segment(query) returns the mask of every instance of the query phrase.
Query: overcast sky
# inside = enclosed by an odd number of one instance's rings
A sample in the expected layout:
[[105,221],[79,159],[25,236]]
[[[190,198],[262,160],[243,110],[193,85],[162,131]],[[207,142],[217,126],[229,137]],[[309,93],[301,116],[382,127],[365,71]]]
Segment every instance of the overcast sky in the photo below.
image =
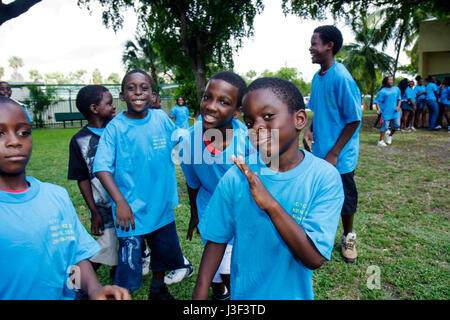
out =
[[[125,12],[124,27],[116,33],[102,25],[101,7],[95,4],[91,6],[93,10],[91,15],[87,9],[78,7],[75,0],[44,0],[22,15],[3,24],[0,28],[0,67],[5,67],[5,76],[2,78],[8,80],[12,71],[7,60],[12,56],[20,56],[25,64],[19,71],[25,79],[29,79],[28,70],[37,69],[42,75],[53,72],[69,73],[81,69],[87,70],[90,78],[92,71],[97,67],[105,79],[112,71],[124,75],[124,69],[121,59],[125,41],[134,39],[137,19],[132,11]],[[250,39],[245,39],[242,48],[234,55],[235,71],[242,74],[254,69],[258,75],[265,70],[276,71],[283,66],[296,67],[304,79],[309,81],[317,70],[319,65],[312,65],[308,49],[311,36],[315,27],[325,24],[334,24],[333,20],[321,21],[303,21],[293,15],[284,16],[281,7],[281,0],[265,0],[265,11],[256,17],[254,23],[254,36]],[[343,33],[345,44],[354,41],[351,29],[339,21],[337,25]],[[403,52],[400,61],[403,65],[408,63],[408,59]],[[392,47],[388,47],[387,53],[394,55]]]

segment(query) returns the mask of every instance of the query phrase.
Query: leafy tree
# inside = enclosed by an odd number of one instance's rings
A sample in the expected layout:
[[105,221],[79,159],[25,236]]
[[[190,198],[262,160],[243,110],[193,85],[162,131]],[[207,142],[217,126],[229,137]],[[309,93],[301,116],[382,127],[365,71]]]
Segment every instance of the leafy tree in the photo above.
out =
[[398,70],[402,71],[412,76],[416,75],[419,71],[419,62],[418,47],[418,43],[417,38],[414,44],[410,50],[405,50],[405,51],[407,55],[410,59],[410,64],[398,67]]
[[103,82],[103,78],[101,73],[99,69],[97,68],[93,71],[92,76],[92,83],[97,84],[102,84]]
[[18,69],[22,67],[23,67],[24,64],[22,58],[21,58],[17,56],[13,56],[9,58],[8,62],[10,67],[14,70],[12,76],[11,76],[13,80],[19,81],[23,81],[23,79],[22,75],[19,74]]
[[82,84],[86,83],[85,76],[87,73],[87,71],[82,69],[81,69],[74,72],[70,72],[67,79],[69,83],[78,84]]
[[4,75],[4,67],[0,67],[0,80]]
[[111,84],[120,84],[121,82],[120,75],[117,73],[111,73],[106,80],[106,83]]
[[372,109],[373,99],[375,88],[377,81],[377,72],[386,74],[391,71],[394,59],[388,55],[377,50],[376,46],[382,43],[382,35],[378,26],[381,19],[381,14],[373,14],[367,17],[363,16],[360,21],[354,25],[355,43],[344,45],[336,57],[337,60],[342,62],[348,69],[356,81],[362,93],[369,94],[371,98],[369,107]]
[[4,4],[3,1],[0,1],[0,25],[9,20],[17,17],[27,11],[34,5],[42,1],[40,0],[15,0],[17,1],[13,1],[8,4]]
[[29,77],[32,82],[39,82],[43,80],[43,76],[37,71],[39,70],[33,69],[29,71]]
[[[164,64],[172,69],[176,77],[176,81],[183,79],[189,81],[195,81],[195,92],[196,100],[193,105],[198,111],[198,105],[205,86],[207,77],[217,69],[233,69],[232,51],[241,46],[243,38],[252,35],[252,26],[255,15],[263,9],[262,0],[164,0],[145,0],[137,2],[128,0],[95,0],[104,6],[103,21],[106,26],[112,26],[115,31],[122,26],[123,20],[121,10],[126,7],[133,7],[137,13],[142,24],[146,26],[148,32],[147,36]],[[79,5],[88,5],[92,0],[78,0]]]
[[263,71],[261,75],[263,77],[278,77],[290,81],[295,84],[300,91],[303,96],[309,95],[311,90],[311,83],[308,83],[301,78],[301,73],[295,68],[286,67],[286,66],[281,68],[275,73],[268,70]]
[[25,104],[30,106],[32,110],[34,123],[35,123],[37,127],[44,127],[44,122],[43,115],[46,110],[53,104],[57,103],[57,100],[55,94],[56,89],[48,87],[43,91],[39,86],[33,85],[29,85],[31,86],[27,86],[29,90],[29,98],[24,100]]
[[46,84],[62,84],[69,83],[69,81],[62,73],[58,72],[52,72],[54,73],[49,73],[44,75],[44,80]]

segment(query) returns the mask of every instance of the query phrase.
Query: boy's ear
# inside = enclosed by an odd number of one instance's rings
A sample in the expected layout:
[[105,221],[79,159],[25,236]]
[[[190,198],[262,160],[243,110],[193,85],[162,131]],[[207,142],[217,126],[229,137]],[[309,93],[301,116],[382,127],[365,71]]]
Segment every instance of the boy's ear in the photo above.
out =
[[89,107],[90,112],[95,115],[99,114],[98,113],[98,106],[95,104],[91,104]]
[[119,97],[121,101],[125,101],[124,94],[121,92],[120,91]]
[[328,48],[330,52],[333,52],[334,42],[332,41],[331,41],[326,44],[327,50]]
[[238,106],[240,107],[237,107],[233,113],[233,118],[237,119],[241,116],[242,112],[242,106]]
[[303,109],[302,109],[295,112],[294,115],[295,126],[298,131],[300,131],[306,126],[307,122],[307,115],[305,110]]

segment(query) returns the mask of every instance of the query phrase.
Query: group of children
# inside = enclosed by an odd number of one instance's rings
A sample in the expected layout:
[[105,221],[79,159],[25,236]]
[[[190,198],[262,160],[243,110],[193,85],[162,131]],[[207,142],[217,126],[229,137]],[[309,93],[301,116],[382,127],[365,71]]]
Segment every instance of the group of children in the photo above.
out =
[[[57,299],[75,297],[67,284],[73,264],[80,268],[81,288],[92,298],[112,297],[125,299],[142,286],[142,262],[145,249],[150,250],[152,277],[148,298],[152,300],[173,300],[165,281],[166,272],[181,271],[181,279],[193,274],[193,266],[183,255],[176,229],[174,209],[178,204],[177,182],[172,154],[174,147],[187,183],[191,215],[186,238],[191,240],[196,229],[200,234],[204,249],[192,298],[206,300],[211,286],[214,299],[313,299],[312,272],[330,259],[340,217],[343,223],[342,256],[347,263],[357,260],[353,222],[358,196],[354,177],[359,151],[359,130],[361,122],[361,98],[359,89],[347,69],[333,58],[344,42],[340,32],[335,26],[321,26],[313,32],[310,50],[313,62],[321,65],[314,78],[309,106],[315,113],[309,127],[302,95],[293,83],[279,78],[261,78],[247,85],[239,75],[229,71],[218,72],[209,79],[200,103],[201,119],[181,135],[175,132],[180,129],[158,106],[154,84],[146,72],[138,70],[129,71],[122,80],[120,99],[126,102],[127,110],[116,115],[109,90],[99,85],[86,86],[78,92],[77,106],[89,122],[71,140],[68,178],[76,180],[91,214],[91,233],[99,238],[95,242],[81,224],[65,190],[25,175],[25,168],[31,153],[31,127],[22,108],[7,98],[0,98],[0,210],[8,215],[0,225],[0,254],[8,260],[8,265],[1,264],[0,271],[7,280],[0,282],[0,299]],[[114,285],[101,287],[94,272],[100,263],[113,266]],[[184,100],[178,99],[173,116],[183,112]],[[305,127],[304,149],[299,148],[300,134]],[[27,262],[33,262],[32,271]]]
[[[450,128],[450,124],[448,112],[450,105],[450,97],[449,93],[450,77],[446,77],[441,84],[434,76],[428,76],[425,85],[422,77],[419,75],[415,77],[416,85],[413,80],[403,79],[399,82],[398,86],[394,86],[394,81],[392,76],[385,77],[382,82],[382,87],[378,93],[374,101],[376,105],[378,116],[374,124],[375,129],[381,119],[380,137],[377,145],[383,148],[392,143],[392,137],[395,132],[399,130],[405,132],[416,131],[416,128],[428,128],[428,130],[435,131],[442,129],[444,117],[447,122],[448,131]],[[427,109],[429,112],[428,126],[426,126]]]

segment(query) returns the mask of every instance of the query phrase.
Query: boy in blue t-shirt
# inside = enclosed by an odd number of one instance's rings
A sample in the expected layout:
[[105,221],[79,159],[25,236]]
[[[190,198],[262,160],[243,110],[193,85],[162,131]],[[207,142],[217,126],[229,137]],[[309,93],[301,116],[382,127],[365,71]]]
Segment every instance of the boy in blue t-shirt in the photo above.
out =
[[2,277],[0,284],[0,300],[16,299],[23,300],[34,299],[55,300],[75,298],[75,289],[85,290],[91,299],[131,299],[127,290],[114,286],[101,286],[89,261],[100,249],[96,242],[88,233],[79,220],[66,190],[53,184],[45,183],[26,175],[25,168],[31,155],[32,145],[31,126],[26,114],[21,106],[9,98],[0,97],[0,255],[3,261],[0,265],[0,273]]
[[184,129],[188,129],[189,127],[189,111],[188,107],[184,105],[185,102],[183,97],[181,96],[180,96],[176,98],[177,104],[172,109],[169,114],[169,117],[175,121],[175,125],[179,128]]
[[258,152],[252,154],[246,159],[233,157],[237,167],[230,168],[220,181],[199,224],[200,233],[207,241],[199,269],[199,274],[193,294],[193,299],[207,299],[208,286],[219,264],[228,242],[234,238],[231,262],[231,299],[255,299],[259,300],[274,299],[313,299],[312,276],[313,270],[321,266],[325,261],[330,259],[344,197],[340,175],[332,165],[304,150],[299,149],[299,133],[308,124],[303,97],[294,84],[281,78],[260,78],[250,84],[243,99],[244,121],[249,129],[249,139]]
[[322,26],[315,29],[311,41],[310,51],[313,63],[320,64],[321,69],[314,75],[311,87],[311,95],[308,106],[314,113],[310,126],[305,132],[303,140],[305,149],[312,152],[315,156],[324,159],[336,167],[341,175],[344,188],[345,200],[341,214],[343,229],[343,233],[341,237],[342,247],[341,253],[345,262],[353,262],[357,260],[356,241],[356,234],[353,230],[353,222],[357,207],[358,194],[354,178],[354,174],[357,164],[359,152],[359,132],[362,117],[361,98],[360,91],[354,79],[345,66],[335,60],[334,56],[339,52],[343,42],[342,34],[335,26]]
[[[247,129],[243,123],[237,119],[241,116],[242,97],[246,88],[246,82],[238,75],[229,71],[223,71],[212,76],[208,82],[203,95],[200,108],[204,121],[197,122],[194,126],[190,128],[189,133],[180,144],[180,164],[186,179],[191,211],[191,216],[187,233],[187,239],[192,240],[193,231],[201,220],[211,197],[222,176],[234,165],[231,155],[248,156],[250,144],[247,135]],[[230,258],[233,245],[229,244],[220,266],[212,282],[213,300],[222,300],[229,297],[229,282]]]
[[99,143],[95,157],[93,170],[113,200],[113,213],[119,244],[119,259],[114,282],[134,292],[142,286],[142,247],[145,240],[151,251],[151,268],[153,275],[149,296],[151,300],[173,300],[164,281],[165,271],[184,268],[186,277],[193,274],[193,268],[189,261],[185,264],[176,230],[173,208],[178,205],[178,198],[175,169],[171,154],[175,142],[171,139],[176,127],[163,110],[149,108],[155,96],[155,90],[153,82],[148,74],[141,70],[132,70],[123,77],[120,98],[127,103],[127,110],[119,114],[107,125]]
[[104,264],[112,267],[110,271],[111,278],[114,278],[115,267],[117,264],[117,257],[118,251],[117,240],[112,213],[112,201],[108,194],[101,184],[97,177],[92,173],[94,158],[100,138],[106,125],[115,116],[115,108],[112,104],[112,96],[108,89],[100,85],[90,85],[81,88],[77,95],[76,102],[77,109],[85,116],[89,123],[73,136],[70,142],[69,153],[68,179],[77,180],[77,184],[90,212],[91,224],[91,234],[97,236],[97,241],[101,248],[101,251],[89,260],[93,263],[94,271]]

